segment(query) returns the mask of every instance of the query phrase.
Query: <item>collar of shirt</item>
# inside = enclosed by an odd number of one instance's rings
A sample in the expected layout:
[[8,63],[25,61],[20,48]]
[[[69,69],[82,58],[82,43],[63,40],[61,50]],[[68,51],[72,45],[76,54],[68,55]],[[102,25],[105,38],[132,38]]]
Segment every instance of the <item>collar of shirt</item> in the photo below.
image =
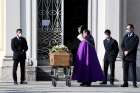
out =
[[85,40],[84,39],[82,35],[83,34],[80,34],[76,37],[81,41]]
[[109,41],[111,40],[111,37],[106,39]]
[[20,40],[22,40],[20,39],[22,38],[17,36],[17,39]]
[[134,35],[134,32],[129,32],[128,35],[128,37],[130,37]]
[[19,39],[18,35],[17,37],[16,35],[17,39]]

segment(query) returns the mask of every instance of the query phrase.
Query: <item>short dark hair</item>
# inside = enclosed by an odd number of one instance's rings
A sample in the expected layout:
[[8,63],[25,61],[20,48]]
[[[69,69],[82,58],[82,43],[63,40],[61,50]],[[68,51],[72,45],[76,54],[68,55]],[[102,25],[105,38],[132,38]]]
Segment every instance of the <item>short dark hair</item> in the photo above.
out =
[[87,33],[87,35],[90,35],[90,31],[86,29],[83,31]]
[[112,32],[108,29],[106,29],[104,33],[108,35],[112,34],[110,33]]
[[131,27],[129,28],[133,28],[134,29],[135,28],[133,24],[129,24],[127,25]]
[[20,31],[22,34],[22,29],[18,29],[17,28],[16,33]]

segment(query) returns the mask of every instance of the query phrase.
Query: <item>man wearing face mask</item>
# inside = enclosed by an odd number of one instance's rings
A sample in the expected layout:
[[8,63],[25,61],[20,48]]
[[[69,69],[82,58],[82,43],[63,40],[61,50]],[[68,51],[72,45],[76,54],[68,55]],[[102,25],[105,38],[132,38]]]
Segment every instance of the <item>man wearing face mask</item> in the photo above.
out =
[[110,84],[113,85],[114,83],[114,75],[115,67],[115,63],[119,50],[117,41],[111,37],[111,31],[107,29],[108,30],[104,30],[106,31],[104,32],[106,36],[106,38],[103,43],[104,43],[105,52],[104,59],[104,68],[105,80],[100,84],[107,84],[108,69],[109,65],[110,67],[111,74],[110,77]]
[[139,41],[139,37],[134,33],[134,25],[130,24],[128,24],[127,28],[126,26],[127,30],[127,34],[124,36],[121,46],[123,53],[123,78],[124,82],[122,86],[120,87],[128,87],[128,78],[129,74],[128,76],[129,66],[130,66],[132,71],[130,72],[132,72],[133,80],[133,87],[137,87],[137,82],[136,84],[137,79],[136,74],[136,58]]
[[16,37],[14,37],[11,41],[11,46],[13,53],[13,61],[14,59],[13,68],[13,76],[14,84],[17,85],[18,84],[17,81],[17,69],[19,62],[20,64],[21,78],[20,84],[25,84],[28,82],[25,82],[25,66],[26,52],[28,49],[27,43],[25,38],[23,37],[22,36],[22,29],[17,29],[16,33]]

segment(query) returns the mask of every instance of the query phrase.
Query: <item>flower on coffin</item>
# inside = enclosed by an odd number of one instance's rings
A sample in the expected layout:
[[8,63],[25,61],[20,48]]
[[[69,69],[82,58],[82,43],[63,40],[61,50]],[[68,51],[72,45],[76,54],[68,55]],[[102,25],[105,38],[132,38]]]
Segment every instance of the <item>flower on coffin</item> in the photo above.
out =
[[49,51],[50,53],[59,52],[68,52],[69,53],[70,52],[68,48],[69,47],[65,47],[67,46],[60,44],[62,45],[57,45],[52,47]]

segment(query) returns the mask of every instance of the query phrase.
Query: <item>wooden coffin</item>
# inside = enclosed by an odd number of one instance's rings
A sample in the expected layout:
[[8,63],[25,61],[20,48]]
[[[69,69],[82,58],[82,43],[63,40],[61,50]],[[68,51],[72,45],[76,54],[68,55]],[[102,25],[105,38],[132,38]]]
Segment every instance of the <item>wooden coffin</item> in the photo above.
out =
[[53,66],[70,66],[70,54],[66,52],[53,52],[55,53],[50,53],[49,55],[50,61],[50,65]]

